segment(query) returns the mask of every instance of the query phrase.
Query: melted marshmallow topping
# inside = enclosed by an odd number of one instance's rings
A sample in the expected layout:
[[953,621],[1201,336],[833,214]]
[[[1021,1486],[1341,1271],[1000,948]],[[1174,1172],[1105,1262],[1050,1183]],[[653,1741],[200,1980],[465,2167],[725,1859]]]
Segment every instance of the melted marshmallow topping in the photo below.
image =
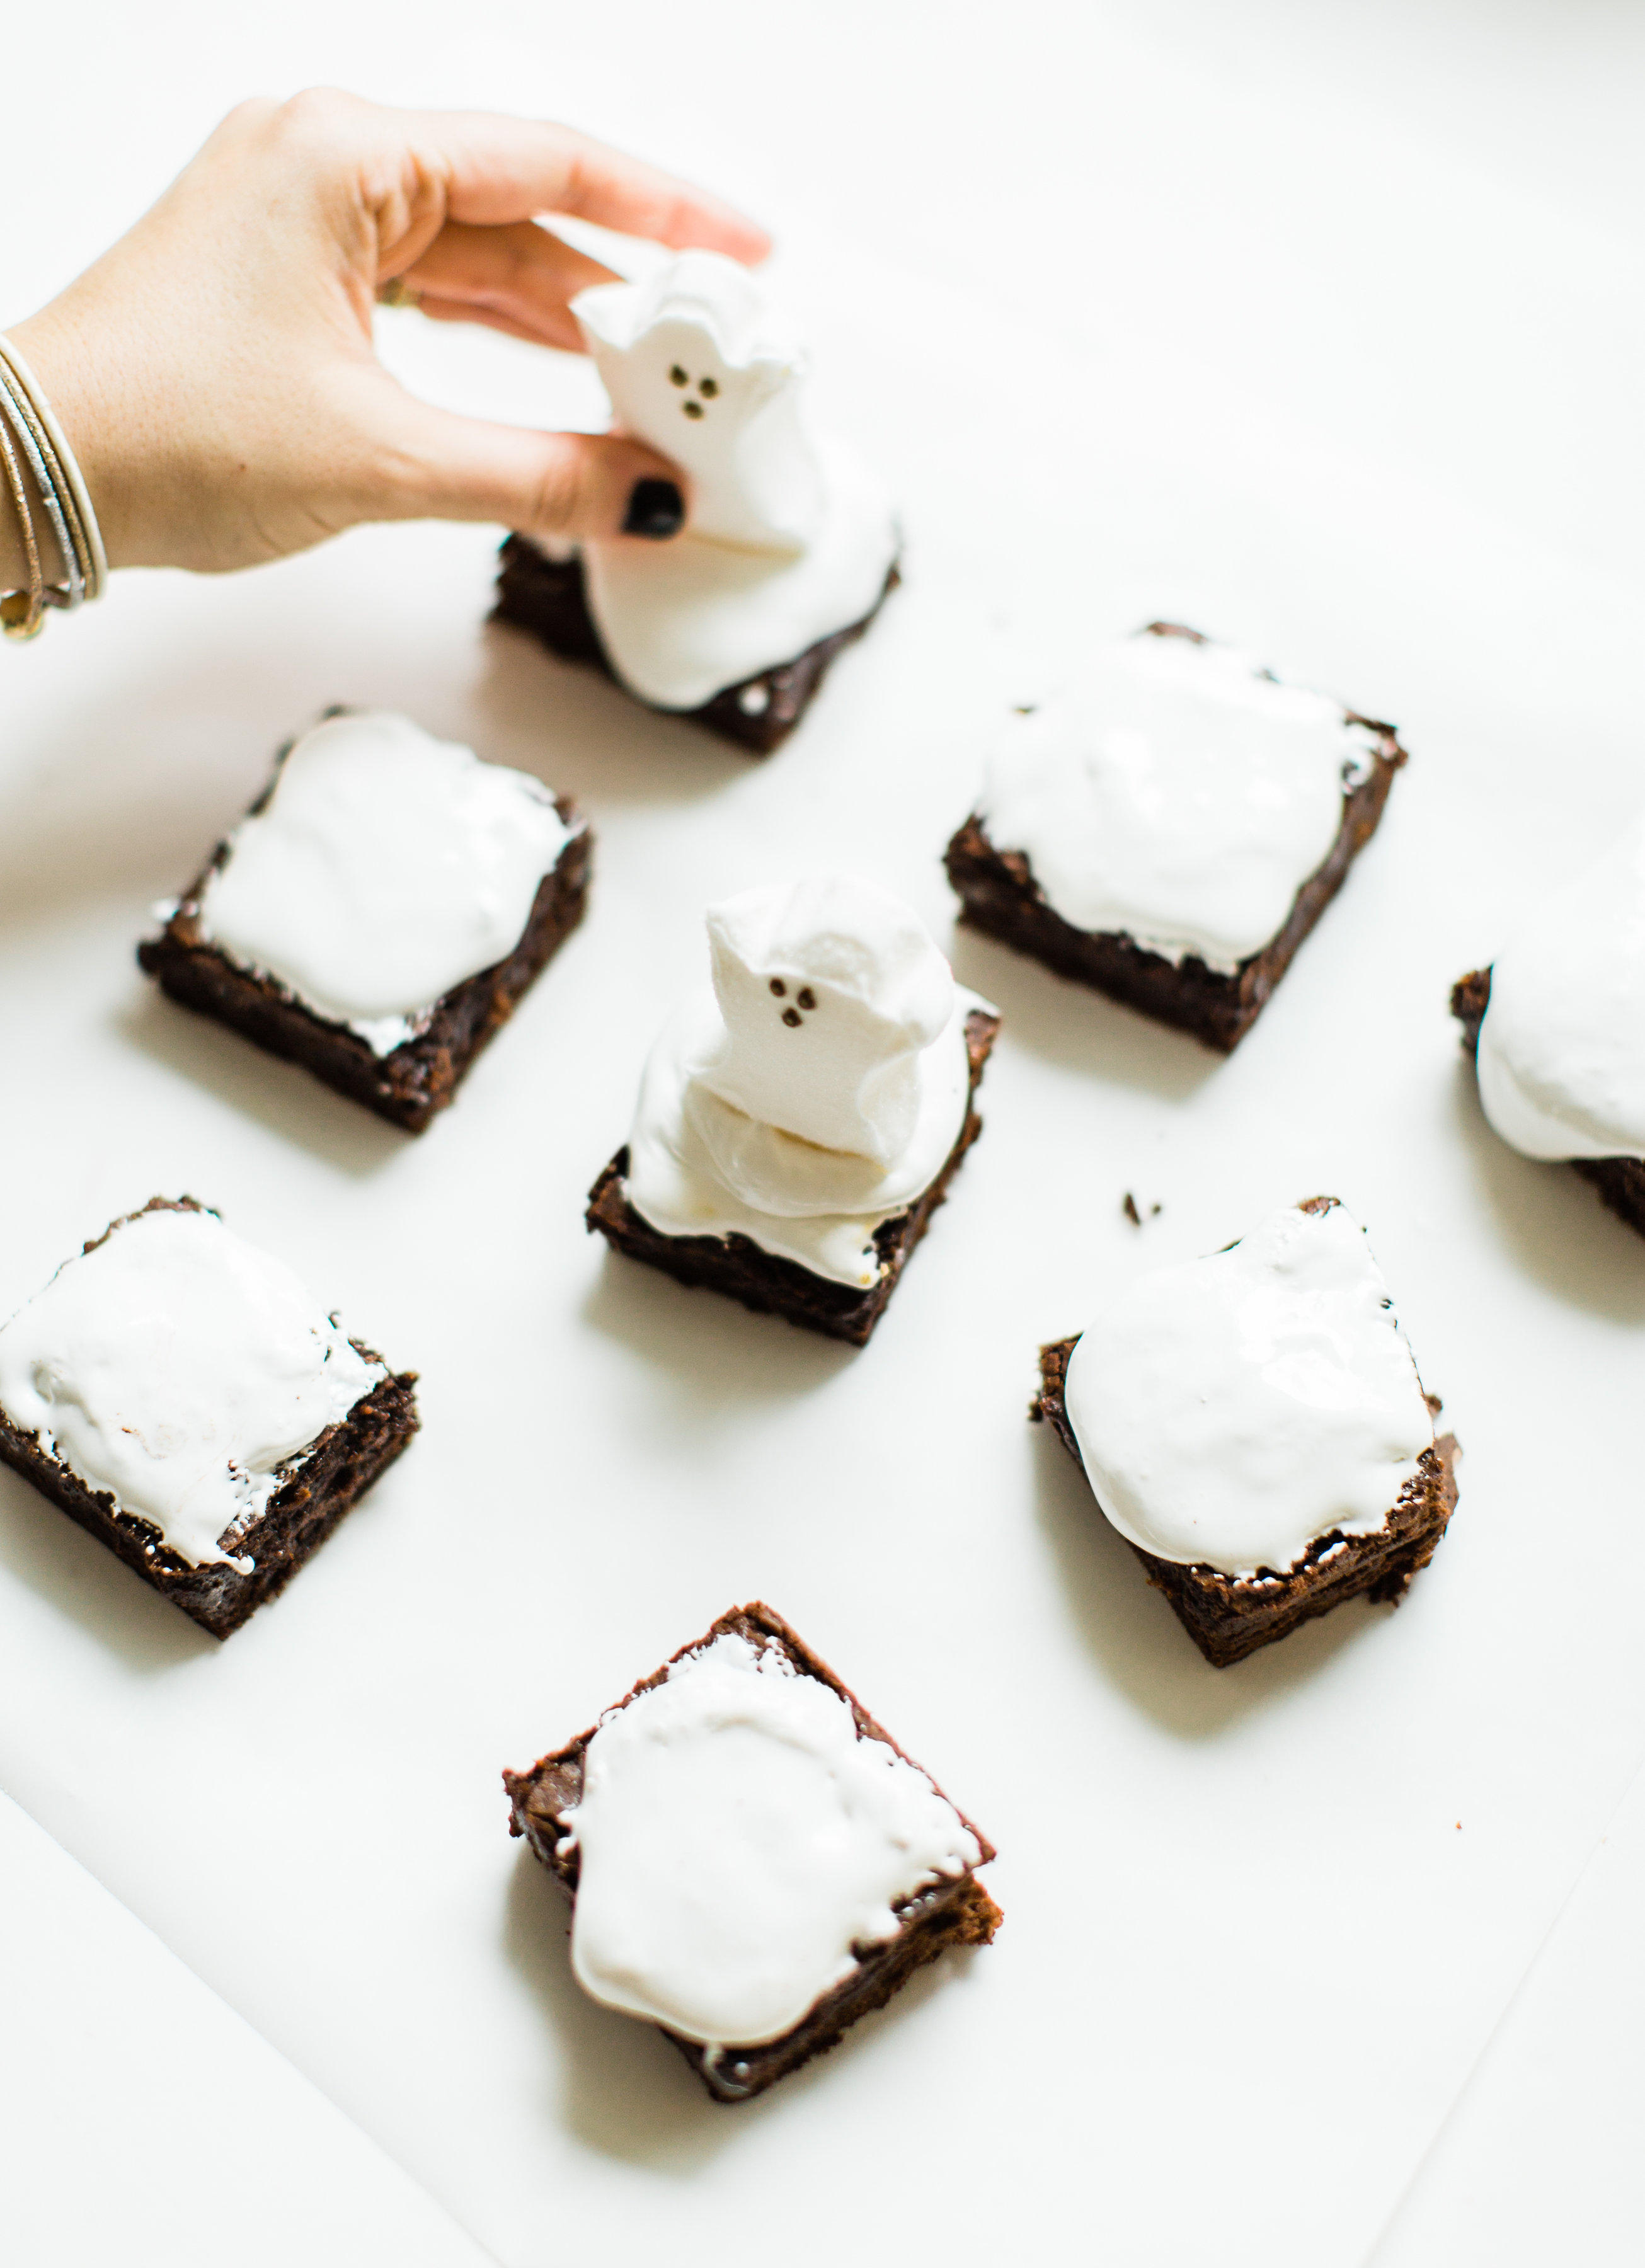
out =
[[897,1903],[980,1860],[977,1840],[924,1773],[881,1741],[859,1738],[849,1705],[827,1684],[797,1671],[782,1651],[728,1633],[673,1665],[666,1680],[607,1716],[586,1747],[583,1792],[561,1847],[579,1851],[572,1961],[579,1984],[597,2000],[709,2045],[756,2045],[781,2036],[858,1966],[853,1947],[886,1941],[898,1930]]
[[1545,1160],[1645,1156],[1645,821],[1641,821],[1599,862],[1541,904],[1493,965],[1489,1003],[1479,1032],[1477,1062],[1481,1102],[1497,1135],[1527,1156]]
[[381,1056],[405,1042],[445,992],[506,957],[520,941],[540,887],[570,837],[548,790],[527,774],[483,762],[468,748],[437,740],[404,717],[361,712],[331,718],[298,740],[281,763],[269,803],[238,825],[200,897],[199,932],[238,963],[275,976],[319,1014],[352,1027]]
[[1066,1406],[1092,1487],[1108,1520],[1130,1541],[1167,1562],[1206,1565],[1231,1575],[1287,1572],[1316,1539],[1334,1529],[1355,1535],[1381,1528],[1435,1435],[1413,1356],[1361,1229],[1339,1204],[1317,1213],[1287,1207],[1225,1253],[1145,1274],[1098,1316],[1073,1349],[1065,1385]]
[[586,543],[583,553],[588,602],[613,668],[638,696],[662,708],[695,709],[727,687],[794,659],[819,640],[863,619],[877,602],[897,549],[896,528],[883,490],[845,446],[812,429],[804,401],[805,360],[795,338],[772,317],[749,272],[718,253],[686,251],[644,282],[600,284],[579,295],[572,306],[612,402],[616,427],[669,456],[688,475],[687,526],[666,543],[627,538]]
[[877,1281],[882,1264],[873,1240],[879,1225],[917,1201],[941,1169],[963,1126],[970,1082],[963,1025],[977,997],[962,990],[911,910],[889,895],[846,876],[824,876],[743,894],[708,910],[713,987],[689,998],[665,1028],[647,1064],[631,1139],[626,1196],[653,1227],[671,1235],[736,1233],[830,1279],[865,1288]]
[[381,1365],[365,1361],[285,1265],[231,1233],[213,1212],[166,1210],[135,1214],[91,1250],[68,1263],[0,1331],[0,1404],[16,1426],[123,1511],[149,1521],[190,1565],[226,1562],[247,1572],[254,1562],[220,1547],[225,1534],[255,1521],[279,1484],[281,1465],[310,1446],[387,1373]]
[[1098,650],[1069,693],[1011,722],[988,768],[979,813],[995,849],[1022,852],[1051,907],[1076,929],[1123,935],[1177,963],[1191,954],[1224,974],[1266,946],[1286,922],[1299,889],[1327,858],[1341,824],[1344,792],[1367,776],[1377,739],[1328,696],[1272,681],[1244,653],[1209,642],[1146,633]]

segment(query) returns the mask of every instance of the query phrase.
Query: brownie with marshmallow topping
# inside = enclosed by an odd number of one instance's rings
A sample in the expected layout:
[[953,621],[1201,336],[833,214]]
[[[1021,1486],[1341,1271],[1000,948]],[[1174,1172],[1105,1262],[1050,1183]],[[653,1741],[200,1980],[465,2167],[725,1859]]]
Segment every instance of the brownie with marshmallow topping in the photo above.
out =
[[[659,714],[677,716],[762,758],[773,753],[799,725],[837,656],[864,635],[901,578],[893,564],[874,607],[859,620],[815,643],[792,660],[769,668],[719,693],[689,711],[658,709]],[[593,667],[620,685],[588,607],[580,558],[554,559],[529,539],[515,533],[502,544],[493,619],[527,631],[558,659]]]
[[[208,885],[233,853],[232,837],[221,841],[165,921],[160,934],[138,944],[137,962],[179,1004],[234,1030],[269,1054],[293,1062],[328,1086],[408,1132],[419,1133],[449,1104],[481,1052],[513,1015],[521,998],[584,917],[593,835],[571,800],[557,796],[551,801],[568,836],[556,862],[542,877],[519,939],[503,958],[450,987],[419,1012],[407,1038],[383,1054],[347,1022],[324,1013],[268,968],[244,966],[210,935],[202,917]],[[269,783],[244,814],[248,821],[267,811],[298,739],[280,748]],[[324,722],[351,713],[334,707]]]
[[[213,1637],[223,1640],[279,1594],[409,1444],[418,1428],[414,1373],[392,1373],[374,1351],[357,1339],[348,1342],[358,1356],[386,1374],[342,1417],[284,1462],[266,1506],[233,1535],[233,1557],[253,1562],[247,1570],[225,1559],[195,1565],[167,1544],[163,1529],[142,1515],[122,1508],[111,1491],[77,1470],[0,1406],[0,1459],[109,1549],[130,1569]],[[136,1213],[122,1217],[83,1248],[82,1260],[97,1252],[132,1223],[156,1212],[208,1213],[191,1197],[172,1200],[156,1197]]]
[[[951,838],[944,857],[950,884],[962,901],[961,921],[1131,1008],[1184,1031],[1217,1052],[1230,1053],[1256,1021],[1304,940],[1346,880],[1349,868],[1380,823],[1395,774],[1408,760],[1394,726],[1344,709],[1343,722],[1374,737],[1374,753],[1364,778],[1344,792],[1339,829],[1325,859],[1300,886],[1287,916],[1269,940],[1230,971],[1213,968],[1191,951],[1175,961],[1122,932],[1077,928],[1052,907],[1023,852],[995,844],[984,814],[974,811]],[[1140,635],[1209,644],[1204,634],[1179,624],[1154,622]]]
[[589,1231],[601,1233],[616,1250],[670,1275],[682,1284],[718,1292],[756,1313],[772,1314],[796,1326],[860,1346],[867,1344],[889,1300],[907,1261],[924,1235],[983,1124],[974,1100],[1000,1026],[1000,1016],[977,1007],[967,1014],[964,1026],[971,1099],[959,1135],[937,1177],[908,1209],[885,1220],[874,1233],[881,1273],[867,1290],[824,1278],[796,1261],[768,1252],[745,1234],[673,1235],[658,1230],[629,1202],[623,1188],[629,1167],[628,1147],[617,1151],[590,1190],[586,1219]]
[[[1645,1162],[1632,1157],[1619,1156],[1602,1159],[1575,1158],[1564,1160],[1598,1190],[1604,1204],[1637,1233],[1645,1237]],[[1471,1061],[1477,1057],[1480,1029],[1491,1001],[1492,969],[1487,968],[1469,973],[1454,985],[1450,996],[1450,1012],[1463,1027],[1463,1045]]]
[[[852,2023],[889,2001],[918,1970],[952,1948],[988,1944],[1002,1919],[1000,1910],[977,1880],[977,1869],[996,1855],[987,1839],[960,1813],[959,1822],[974,1839],[978,1857],[956,1874],[939,1878],[899,1903],[896,1933],[884,1941],[857,1947],[852,1973],[822,1994],[788,2032],[758,2045],[723,2044],[712,2049],[658,2025],[692,2067],[716,2102],[747,2101],[837,2043]],[[787,1670],[823,1685],[848,1706],[859,1740],[881,1742],[905,1763],[912,1763],[837,1676],[771,1609],[757,1602],[722,1615],[702,1637],[680,1650],[579,1737],[524,1771],[503,1773],[511,1808],[510,1833],[523,1838],[576,1907],[580,1860],[567,1817],[582,1800],[586,1753],[595,1734],[639,1697],[667,1682],[673,1668],[727,1634],[745,1640],[759,1653],[775,1649]]]

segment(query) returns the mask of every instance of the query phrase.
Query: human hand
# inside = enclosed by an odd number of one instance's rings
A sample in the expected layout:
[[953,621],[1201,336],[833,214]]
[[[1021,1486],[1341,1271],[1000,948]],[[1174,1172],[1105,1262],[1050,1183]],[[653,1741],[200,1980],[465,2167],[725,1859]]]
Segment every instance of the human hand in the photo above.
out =
[[[433,320],[476,321],[557,348],[581,347],[569,298],[610,273],[533,223],[534,214],[562,212],[679,247],[703,246],[751,262],[771,248],[764,232],[716,200],[567,128],[484,114],[398,111],[328,90],[280,102],[253,100],[233,110],[158,203],[65,292],[8,334],[33,368],[78,459],[113,566],[144,564],[225,571],[288,555],[362,521],[436,518],[495,522],[542,537],[668,536],[680,525],[678,470],[648,447],[623,438],[532,431],[467,418],[420,402],[387,373],[373,353],[372,317],[379,291],[396,284]],[[15,531],[0,487],[0,589]]]

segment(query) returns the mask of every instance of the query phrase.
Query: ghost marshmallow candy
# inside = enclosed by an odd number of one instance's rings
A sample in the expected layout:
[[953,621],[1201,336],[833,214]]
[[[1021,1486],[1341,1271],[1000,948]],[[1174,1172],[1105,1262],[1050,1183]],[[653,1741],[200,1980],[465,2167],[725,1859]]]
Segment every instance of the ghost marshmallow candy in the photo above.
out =
[[1640,818],[1590,868],[1536,900],[1492,966],[1465,976],[1454,989],[1451,1003],[1474,1051],[1481,1106],[1494,1133],[1527,1158],[1569,1163],[1598,1188],[1607,1205],[1637,1231],[1645,1234],[1645,818]]
[[805,394],[806,363],[795,338],[772,317],[748,271],[718,254],[690,250],[643,281],[598,285],[577,297],[572,308],[611,400],[616,428],[673,459],[684,473],[689,510],[683,532],[666,542],[628,537],[590,542],[557,560],[520,536],[505,546],[498,610],[572,659],[598,658],[636,697],[660,710],[685,713],[763,753],[792,730],[835,650],[866,627],[893,580],[899,535],[884,491],[848,447],[812,423]]
[[1395,1601],[1431,1556],[1455,1506],[1454,1439],[1435,1437],[1434,1411],[1363,1233],[1336,1199],[1318,1198],[1274,1213],[1243,1241],[1209,1257],[1148,1271],[1105,1304],[1084,1332],[1042,1349],[1042,1388],[1034,1415],[1048,1418],[1086,1476],[1107,1520],[1132,1546],[1208,1660],[1224,1667],[1354,1596]]
[[631,1140],[591,1193],[589,1223],[630,1255],[806,1326],[860,1344],[867,1339],[907,1257],[980,1125],[970,1104],[1000,1020],[989,1005],[960,986],[911,909],[876,887],[845,875],[823,875],[750,891],[708,909],[712,983],[688,998],[665,1027],[646,1064]]
[[0,1456],[214,1636],[226,1637],[280,1589],[409,1440],[417,1426],[410,1374],[393,1376],[379,1356],[350,1341],[284,1263],[229,1232],[216,1214],[191,1200],[154,1200],[89,1244],[0,1330]]
[[468,1066],[582,915],[589,852],[588,831],[574,809],[527,774],[482,762],[470,748],[437,740],[406,718],[372,711],[333,714],[284,751],[271,783],[138,957],[170,994],[304,1064],[328,1084],[415,1132],[451,1100]]

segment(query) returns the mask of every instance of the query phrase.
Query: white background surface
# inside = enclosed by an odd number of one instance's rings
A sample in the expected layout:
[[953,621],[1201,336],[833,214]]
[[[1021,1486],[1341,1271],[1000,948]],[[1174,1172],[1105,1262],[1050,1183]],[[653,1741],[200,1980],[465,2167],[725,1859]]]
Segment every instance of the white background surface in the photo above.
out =
[[[8,262],[18,312],[100,245],[237,93],[326,77],[385,94],[557,111],[713,181],[771,218],[836,409],[895,475],[911,526],[910,583],[783,756],[756,768],[479,625],[490,541],[476,530],[375,533],[232,584],[145,576],[7,666],[0,688],[0,1060],[40,1065],[0,1122],[0,1308],[151,1188],[188,1188],[296,1263],[358,1329],[424,1373],[425,1436],[282,1603],[219,1652],[9,1476],[0,1484],[0,1785],[499,2259],[719,2257],[728,2214],[799,2223],[793,2258],[988,2242],[1141,2261],[1363,2261],[1420,2167],[1383,2261],[1627,2257],[1616,2157],[1640,2088],[1616,2002],[1642,1983],[1616,1948],[1645,1863],[1638,1795],[1583,1874],[1645,1749],[1627,1586],[1637,1563],[1638,1247],[1569,1176],[1509,1158],[1480,1129],[1443,1010],[1450,979],[1489,954],[1518,895],[1588,855],[1638,795],[1640,244],[1637,16],[1610,9],[1303,8],[977,11],[631,9],[605,25],[550,9],[488,8],[454,55],[446,11],[292,9],[263,30],[179,6],[102,18],[84,64],[91,171],[67,182],[42,120]],[[938,855],[1001,703],[1074,642],[1163,613],[1200,622],[1401,724],[1414,755],[1381,835],[1250,1040],[1227,1066],[988,947],[962,942],[956,966],[1007,1012],[979,1146],[870,1350],[853,1358],[605,1259],[580,1233],[580,1192],[623,1130],[643,1047],[690,968],[704,897],[826,857],[864,865],[948,924]],[[555,1898],[503,1837],[495,1771],[564,1738],[730,1601],[761,1592],[787,1613],[995,1837],[1007,1930],[966,1971],[925,1984],[815,2071],[728,2120],[660,2042],[574,1995]],[[1351,1609],[1231,1674],[1206,1670],[1022,1409],[1038,1339],[1068,1329],[1118,1271],[1226,1241],[1265,1206],[1330,1187],[1367,1219],[1424,1367],[1467,1449],[1457,1528],[1398,1615]],[[576,792],[601,836],[594,912],[440,1126],[416,1145],[145,992],[129,960],[145,903],[181,882],[292,727],[331,699],[390,703]],[[279,2132],[291,2210],[315,2260],[372,2257],[464,2258],[456,2230],[48,1845],[10,1821],[0,1878],[21,1927],[8,2080],[39,2120],[14,2191],[39,2257],[78,2263],[128,2212],[156,2261],[183,2256],[127,2155],[84,2156],[114,2073],[192,2164]],[[429,392],[522,416],[594,400],[564,364],[396,320],[386,349]],[[71,2076],[40,1978],[66,1977],[98,2083]],[[68,1916],[103,1989],[89,2001],[48,1915]],[[67,2183],[93,2193],[80,2227],[39,2215]],[[1125,1189],[1165,1210],[1140,1236],[1118,1217]]]

